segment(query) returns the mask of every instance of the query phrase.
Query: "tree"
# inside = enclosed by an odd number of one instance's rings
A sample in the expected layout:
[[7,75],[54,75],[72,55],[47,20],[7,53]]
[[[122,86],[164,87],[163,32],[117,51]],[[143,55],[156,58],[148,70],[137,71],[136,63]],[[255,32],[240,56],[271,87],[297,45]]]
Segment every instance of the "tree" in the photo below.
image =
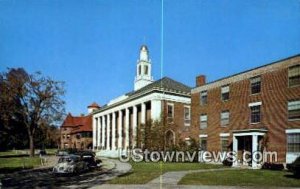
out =
[[61,99],[65,92],[63,86],[63,82],[55,81],[48,77],[42,76],[40,72],[37,72],[33,74],[29,74],[23,69],[9,69],[8,72],[1,75],[1,87],[6,92],[1,93],[0,102],[1,107],[7,107],[1,112],[4,122],[10,118],[12,118],[16,115],[20,115],[20,118],[26,127],[29,141],[30,156],[34,156],[35,147],[34,142],[35,133],[45,122],[49,125],[54,124],[61,120],[64,113],[64,106],[65,102]]
[[24,82],[24,78],[28,75],[23,69],[17,68],[19,69],[11,69],[6,73],[0,74],[0,116],[0,133],[1,137],[0,142],[0,150],[5,150],[15,148],[24,148],[25,145],[28,145],[28,140],[23,138],[27,138],[27,131],[23,122],[22,115],[14,110],[21,108],[21,104],[19,100],[17,95],[17,91],[21,89]]

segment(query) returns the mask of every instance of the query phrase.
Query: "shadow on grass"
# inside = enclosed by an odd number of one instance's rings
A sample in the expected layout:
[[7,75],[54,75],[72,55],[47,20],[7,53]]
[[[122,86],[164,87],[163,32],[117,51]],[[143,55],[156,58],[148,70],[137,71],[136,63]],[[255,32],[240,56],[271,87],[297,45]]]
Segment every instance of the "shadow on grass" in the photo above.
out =
[[284,175],[284,177],[292,179],[298,179],[296,180],[300,179],[300,175],[289,174],[285,174],[287,175]]
[[29,157],[29,155],[25,154],[16,154],[14,155],[0,155],[0,159],[3,158],[11,158],[24,157]]
[[41,169],[16,172],[11,174],[6,174],[1,180],[3,187],[14,188],[58,188],[66,186],[74,186],[74,185],[78,188],[88,188],[92,186],[105,183],[104,178],[109,175],[111,175],[114,173],[104,171],[101,169],[95,169],[88,172],[83,173],[76,175],[59,175],[53,174],[50,168],[48,169]]
[[126,173],[118,176],[116,176],[120,178],[128,176],[134,173],[132,172],[134,171],[130,171]]
[[0,173],[3,174],[13,173],[13,172],[25,170],[31,169],[34,167],[24,167],[26,168],[18,167],[3,167],[5,168],[0,168]]

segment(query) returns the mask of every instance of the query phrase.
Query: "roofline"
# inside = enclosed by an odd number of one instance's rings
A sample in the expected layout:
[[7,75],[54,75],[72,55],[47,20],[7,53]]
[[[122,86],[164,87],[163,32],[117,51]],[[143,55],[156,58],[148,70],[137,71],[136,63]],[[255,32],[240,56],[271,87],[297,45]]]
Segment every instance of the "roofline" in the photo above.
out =
[[105,106],[104,106],[98,110],[96,110],[93,112],[92,113],[93,115],[101,112],[106,110],[117,106],[125,103],[129,101],[146,95],[155,92],[157,92],[171,94],[176,94],[177,96],[190,97],[191,95],[191,93],[178,93],[164,89],[155,87],[148,90],[143,93],[141,93],[131,96],[128,97],[130,98],[127,98],[119,102],[117,102],[111,105]]
[[190,90],[192,90],[196,89],[200,87],[212,84],[229,78],[242,74],[253,71],[254,70],[269,66],[274,64],[282,62],[290,59],[295,58],[300,56],[300,54],[298,54],[285,58],[275,61],[272,62],[264,65],[249,69],[245,71],[239,72],[235,74],[234,74],[224,77],[221,78],[207,83],[201,86],[195,87]]

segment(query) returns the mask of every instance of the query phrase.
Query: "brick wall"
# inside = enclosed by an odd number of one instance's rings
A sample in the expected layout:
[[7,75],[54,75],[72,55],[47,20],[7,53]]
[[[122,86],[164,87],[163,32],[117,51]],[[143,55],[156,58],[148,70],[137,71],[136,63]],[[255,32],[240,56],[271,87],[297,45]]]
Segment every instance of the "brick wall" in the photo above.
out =
[[[192,104],[192,125],[193,129],[192,133],[196,138],[200,134],[207,134],[208,151],[219,151],[221,146],[219,133],[230,133],[230,138],[232,141],[232,131],[236,130],[262,128],[266,128],[268,130],[267,135],[269,140],[268,145],[268,151],[278,151],[279,161],[285,161],[286,141],[286,137],[285,130],[289,128],[300,128],[300,121],[288,121],[287,112],[288,112],[287,107],[288,100],[300,98],[300,87],[288,88],[288,67],[300,63],[300,57],[298,56],[280,62],[237,75],[209,84],[193,89],[191,98]],[[248,103],[262,101],[261,112],[261,122],[258,124],[250,124],[250,109]],[[260,94],[250,95],[250,78],[257,75],[261,76],[261,90]],[[221,127],[220,122],[220,113],[225,110],[230,110],[230,119],[228,127]],[[224,103],[221,99],[221,86],[226,84],[230,84],[230,99]],[[200,130],[199,116],[204,113],[208,114],[208,125],[206,129]],[[200,91],[207,90],[208,92],[207,105],[200,105]]]
[[[190,126],[185,126],[184,121],[184,108],[185,106],[190,107],[192,105],[183,103],[170,101],[163,101],[163,116],[165,123],[167,123],[171,130],[172,129],[175,133],[176,137],[175,138],[176,143],[178,143],[180,139],[184,141],[185,139],[186,138],[191,137],[191,130],[192,128],[190,123]],[[173,104],[174,108],[174,115],[173,122],[170,118],[168,121],[167,111],[167,108],[168,104]]]

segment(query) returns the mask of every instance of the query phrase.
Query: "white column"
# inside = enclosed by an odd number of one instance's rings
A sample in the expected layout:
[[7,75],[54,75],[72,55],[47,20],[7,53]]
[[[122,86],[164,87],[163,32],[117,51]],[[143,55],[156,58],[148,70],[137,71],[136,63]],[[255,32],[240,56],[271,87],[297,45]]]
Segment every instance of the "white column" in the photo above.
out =
[[116,134],[115,136],[116,130],[116,114],[114,111],[112,114],[112,150],[115,150],[116,148],[115,142]]
[[96,127],[97,125],[97,149],[101,148],[100,147],[100,136],[101,138],[100,133],[100,125],[101,125],[100,121],[100,117],[99,116],[96,120],[97,122]]
[[258,144],[258,135],[252,135],[252,168],[257,168],[257,163],[258,163],[256,159],[258,158],[254,157],[255,155],[255,151],[257,154]]
[[119,112],[119,118],[118,122],[119,120],[118,129],[118,137],[119,135],[118,140],[118,148],[121,149],[122,149],[123,145],[122,147],[122,139],[123,141],[122,136],[122,132],[123,128],[122,130],[123,115],[121,109]]
[[160,120],[161,116],[162,105],[161,100],[151,100],[151,118],[153,121],[156,120]]
[[238,166],[238,159],[237,161],[238,155],[237,157],[238,151],[238,141],[236,137],[237,136],[233,136],[233,151],[236,155],[236,161],[233,162],[233,166]]
[[96,149],[97,145],[97,135],[96,137],[97,129],[97,118],[93,118],[93,149]]
[[101,127],[102,131],[101,133],[102,135],[102,139],[101,146],[102,144],[102,149],[104,149],[105,145],[105,141],[106,143],[105,138],[105,116],[103,116],[101,117],[102,121]]
[[126,108],[126,112],[125,123],[125,148],[126,150],[129,146],[129,123],[130,125],[129,121],[130,119],[129,120],[130,113],[129,115],[130,111],[129,113],[129,108]]
[[141,106],[141,124],[145,124],[146,122],[146,107],[145,103],[142,103]]
[[132,140],[131,145],[132,143],[132,148],[135,148],[136,147],[136,143],[137,129],[137,107],[135,106],[133,106],[133,118],[132,133]]
[[111,150],[110,141],[110,114],[107,114],[107,149],[110,150]]

